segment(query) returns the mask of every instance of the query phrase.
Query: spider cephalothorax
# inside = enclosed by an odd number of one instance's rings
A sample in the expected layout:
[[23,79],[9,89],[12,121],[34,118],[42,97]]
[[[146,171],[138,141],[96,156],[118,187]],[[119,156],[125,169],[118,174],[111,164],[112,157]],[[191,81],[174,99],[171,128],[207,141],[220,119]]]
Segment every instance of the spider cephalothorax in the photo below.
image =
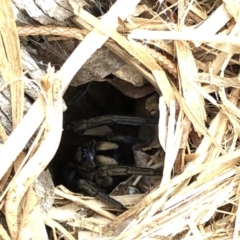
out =
[[113,181],[111,177],[107,177],[101,178],[96,172],[99,167],[108,166],[118,166],[119,164],[118,160],[119,154],[119,145],[116,143],[104,141],[95,142],[97,141],[93,140],[79,147],[74,157],[74,163],[76,167],[77,172],[80,178],[82,178],[98,183],[96,184],[100,187],[108,188],[113,186]]

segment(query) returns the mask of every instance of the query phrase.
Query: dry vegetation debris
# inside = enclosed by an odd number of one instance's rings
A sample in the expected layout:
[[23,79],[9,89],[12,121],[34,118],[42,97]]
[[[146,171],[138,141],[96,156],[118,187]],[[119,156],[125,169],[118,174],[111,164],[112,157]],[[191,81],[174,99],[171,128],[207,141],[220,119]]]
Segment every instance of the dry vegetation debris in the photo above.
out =
[[[147,0],[118,0],[108,5],[109,1],[48,1],[30,1],[27,6],[21,1],[14,0],[11,5],[9,1],[2,1],[0,12],[1,50],[0,71],[1,75],[0,136],[3,144],[0,149],[1,162],[0,175],[1,196],[0,207],[6,218],[7,226],[0,224],[0,234],[3,239],[47,239],[46,225],[53,229],[53,239],[63,236],[69,239],[93,239],[162,239],[238,239],[240,228],[239,219],[240,215],[239,162],[240,153],[239,144],[240,117],[239,104],[239,52],[240,48],[239,29],[240,6],[238,0],[203,0],[199,1],[167,0],[163,1]],[[111,63],[105,62],[106,67],[97,78],[100,80],[110,74],[114,74],[119,80],[112,83],[128,96],[142,97],[153,91],[160,93],[159,106],[159,141],[165,152],[163,177],[161,183],[146,196],[138,195],[121,196],[115,197],[120,201],[127,200],[136,204],[119,216],[108,211],[105,204],[89,197],[73,194],[63,187],[55,188],[55,196],[44,195],[45,199],[54,197],[54,205],[48,213],[43,213],[32,187],[37,185],[35,181],[51,160],[59,144],[62,128],[62,96],[71,82],[74,86],[94,80],[98,71],[91,72],[91,78],[83,72],[78,72],[81,67],[91,70],[85,63],[95,67],[104,68],[93,64],[98,61],[92,55],[97,51],[109,51],[114,54],[115,61],[120,68],[109,71]],[[56,73],[49,65],[47,73],[41,69],[30,55],[31,48],[26,47],[24,36],[40,36],[48,38],[48,42],[71,38],[81,41],[73,52],[68,54],[62,65]],[[76,74],[81,74],[82,83],[73,78]],[[106,14],[99,18],[94,15],[95,11]],[[68,229],[76,229],[78,234]],[[20,47],[19,36],[22,36]],[[26,145],[29,150],[25,154]],[[29,101],[29,95],[34,102]],[[35,138],[29,142],[34,134]]]

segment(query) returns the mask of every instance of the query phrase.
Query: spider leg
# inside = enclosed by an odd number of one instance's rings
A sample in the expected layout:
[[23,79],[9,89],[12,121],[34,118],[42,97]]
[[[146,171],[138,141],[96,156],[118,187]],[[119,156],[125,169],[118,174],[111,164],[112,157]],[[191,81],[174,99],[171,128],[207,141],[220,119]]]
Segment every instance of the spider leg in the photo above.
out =
[[151,176],[162,175],[162,170],[158,170],[150,168],[131,167],[127,166],[104,166],[99,168],[98,168],[95,173],[97,177],[103,177],[101,178],[116,176],[122,176],[127,175],[125,176],[132,175],[138,175]]
[[111,187],[113,184],[113,177],[116,176],[125,176],[138,175],[151,176],[155,176],[157,175],[162,176],[162,170],[158,170],[150,168],[131,167],[127,166],[102,166],[97,169],[95,173],[95,180],[98,185],[105,188]]
[[110,115],[105,115],[107,116],[103,116],[87,119],[81,120],[74,124],[73,131],[76,132],[80,132],[85,130],[88,129],[94,128],[105,125],[110,125],[115,123],[123,125],[131,125],[136,126],[147,125],[151,125],[158,124],[158,119],[149,119],[137,117],[122,116]]
[[109,135],[106,137],[108,141],[110,141],[122,143],[131,144],[133,145],[141,142],[142,141],[137,138],[129,136],[117,135],[111,134],[113,135]]
[[82,190],[83,190],[91,196],[96,197],[98,199],[103,201],[120,210],[126,210],[126,208],[119,202],[112,198],[108,195],[97,190],[94,185],[89,182],[82,179],[81,179],[79,180],[78,181],[78,187]]

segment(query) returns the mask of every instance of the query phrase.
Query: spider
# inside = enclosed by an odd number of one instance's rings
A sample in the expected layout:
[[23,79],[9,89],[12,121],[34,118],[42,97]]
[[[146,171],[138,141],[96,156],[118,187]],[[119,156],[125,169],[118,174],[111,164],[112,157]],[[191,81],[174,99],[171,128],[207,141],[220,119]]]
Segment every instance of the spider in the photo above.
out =
[[[162,175],[162,171],[149,168],[142,168],[123,165],[124,163],[124,158],[129,158],[131,154],[125,154],[130,145],[130,152],[133,144],[134,144],[140,141],[135,138],[127,136],[111,135],[107,135],[102,138],[96,137],[90,141],[87,142],[78,147],[73,160],[68,168],[68,172],[66,180],[66,185],[76,188],[85,192],[89,195],[97,198],[106,202],[115,208],[125,211],[125,207],[119,202],[110,197],[107,193],[111,191],[122,179],[123,176],[140,175],[149,176]],[[74,124],[73,129],[74,133],[83,135],[88,134],[90,130],[94,131],[94,134],[101,132],[101,127],[103,126],[115,124],[140,126],[141,125],[157,124],[159,122],[154,119],[148,119],[136,117],[131,117],[111,115],[102,116],[80,121]]]

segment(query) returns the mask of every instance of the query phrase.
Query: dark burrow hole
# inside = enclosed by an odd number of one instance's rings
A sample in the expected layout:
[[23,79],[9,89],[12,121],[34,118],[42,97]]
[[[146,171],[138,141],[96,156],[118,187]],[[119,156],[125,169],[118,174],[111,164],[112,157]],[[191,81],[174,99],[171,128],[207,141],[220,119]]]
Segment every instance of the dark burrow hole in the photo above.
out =
[[[135,164],[132,147],[137,143],[143,144],[150,143],[155,138],[157,124],[158,114],[153,116],[147,111],[145,106],[147,98],[152,97],[158,99],[158,94],[155,93],[143,98],[138,99],[134,99],[126,96],[113,86],[106,82],[93,82],[77,87],[69,87],[64,96],[68,109],[64,114],[63,132],[61,142],[56,154],[50,164],[49,169],[52,175],[55,186],[62,184],[72,191],[77,192],[84,193],[76,184],[76,178],[83,178],[83,176],[79,177],[79,173],[75,175],[71,172],[76,169],[76,164],[73,164],[76,153],[79,147],[85,145],[90,142],[95,144],[101,141],[115,142],[119,146],[119,150],[108,150],[100,153],[103,155],[113,157],[118,160],[119,165],[128,166],[134,166]],[[115,124],[105,125],[89,136],[79,132],[74,132],[74,124],[84,119],[88,119],[100,116],[107,116],[141,117],[145,119],[155,119],[157,123],[141,126]],[[108,194],[121,182],[129,178],[129,176],[125,177],[113,177],[114,181],[110,187],[101,187],[94,181],[94,186],[99,190]],[[125,142],[112,140],[112,136],[120,136],[127,136],[127,143]],[[143,192],[147,190],[143,187],[144,183],[139,183],[137,192]],[[112,133],[102,134],[105,136],[96,136],[106,129]],[[147,164],[146,159],[144,159],[144,164]],[[95,155],[99,154],[96,149]],[[75,177],[72,179],[72,173]],[[89,178],[84,176],[85,180]],[[121,192],[118,194],[127,194]],[[88,173],[91,175],[92,170]],[[151,153],[155,150],[150,150]]]

